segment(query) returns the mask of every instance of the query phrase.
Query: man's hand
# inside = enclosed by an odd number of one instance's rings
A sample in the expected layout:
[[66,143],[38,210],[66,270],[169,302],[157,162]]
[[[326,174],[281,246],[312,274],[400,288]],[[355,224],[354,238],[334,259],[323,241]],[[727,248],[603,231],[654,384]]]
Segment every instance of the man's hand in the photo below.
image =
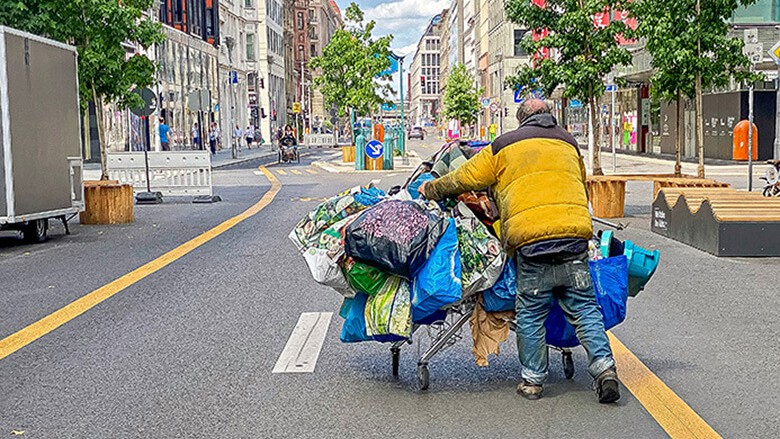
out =
[[419,186],[417,190],[420,195],[424,198],[429,198],[426,196],[425,189],[427,187],[428,181],[424,182]]

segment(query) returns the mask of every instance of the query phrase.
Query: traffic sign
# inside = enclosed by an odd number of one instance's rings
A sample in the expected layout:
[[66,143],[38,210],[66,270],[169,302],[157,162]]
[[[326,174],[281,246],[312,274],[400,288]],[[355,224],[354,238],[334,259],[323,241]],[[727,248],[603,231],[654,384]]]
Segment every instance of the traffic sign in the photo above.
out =
[[238,84],[238,75],[237,71],[230,71],[229,74],[229,82],[233,84]]
[[484,98],[481,100],[481,104],[483,108],[487,108],[490,107],[490,103],[491,103],[489,98]]
[[580,109],[584,106],[582,102],[578,100],[574,99],[571,99],[569,103],[570,108],[576,109]]
[[773,59],[776,64],[780,64],[780,41],[779,41],[773,45],[769,50],[768,52],[769,56]]
[[381,109],[384,111],[395,111],[397,107],[394,103],[384,103],[381,105]]
[[498,112],[499,108],[498,109],[498,104],[495,102],[494,102],[490,104],[490,110],[494,113]]
[[609,92],[617,91],[618,90],[617,85],[613,84],[610,84],[606,85],[606,91]]
[[383,152],[383,145],[380,141],[376,140],[371,140],[365,145],[366,154],[369,158],[376,159],[382,156]]
[[292,108],[293,113],[297,113],[296,114],[301,112],[301,103],[299,102],[293,102],[292,107]]
[[155,93],[151,89],[147,88],[144,88],[139,90],[137,89],[133,92],[139,95],[144,101],[144,107],[139,108],[130,110],[132,113],[138,116],[148,117],[156,111],[157,107],[157,101]]
[[513,96],[514,103],[521,103],[525,100],[524,99],[521,94],[523,89],[521,86],[519,89],[514,91],[514,98]]

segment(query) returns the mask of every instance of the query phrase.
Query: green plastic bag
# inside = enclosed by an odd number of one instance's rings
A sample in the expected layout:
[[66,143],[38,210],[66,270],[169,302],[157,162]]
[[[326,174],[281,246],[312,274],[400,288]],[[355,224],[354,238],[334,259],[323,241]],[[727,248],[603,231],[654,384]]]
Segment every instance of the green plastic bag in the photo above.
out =
[[409,282],[397,276],[390,276],[376,296],[371,297],[367,300],[364,314],[366,322],[366,334],[378,341],[394,341],[407,338],[411,335],[412,320],[411,315],[411,302]]
[[390,275],[374,267],[361,262],[354,261],[352,258],[348,258],[344,265],[344,272],[349,284],[354,290],[362,292],[370,296],[375,296],[385,283]]

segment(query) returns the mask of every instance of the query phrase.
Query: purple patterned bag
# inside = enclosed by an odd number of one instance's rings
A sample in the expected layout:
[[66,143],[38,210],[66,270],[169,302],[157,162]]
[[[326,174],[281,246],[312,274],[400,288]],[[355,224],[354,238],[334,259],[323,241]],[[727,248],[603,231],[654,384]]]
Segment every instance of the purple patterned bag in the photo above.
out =
[[347,227],[345,237],[345,250],[347,255],[357,260],[410,280],[427,260],[447,227],[447,221],[436,212],[427,209],[415,201],[387,200],[365,211]]

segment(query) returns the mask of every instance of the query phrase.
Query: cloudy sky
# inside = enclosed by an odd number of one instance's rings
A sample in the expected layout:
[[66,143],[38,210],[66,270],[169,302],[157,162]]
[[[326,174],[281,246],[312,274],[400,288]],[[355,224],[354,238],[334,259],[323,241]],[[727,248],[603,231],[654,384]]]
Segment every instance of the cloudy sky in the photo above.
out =
[[[366,20],[373,20],[377,22],[376,36],[390,34],[394,36],[392,48],[398,55],[414,54],[417,42],[431,19],[449,5],[450,0],[356,0],[356,2],[364,12]],[[343,13],[352,0],[336,0]]]

